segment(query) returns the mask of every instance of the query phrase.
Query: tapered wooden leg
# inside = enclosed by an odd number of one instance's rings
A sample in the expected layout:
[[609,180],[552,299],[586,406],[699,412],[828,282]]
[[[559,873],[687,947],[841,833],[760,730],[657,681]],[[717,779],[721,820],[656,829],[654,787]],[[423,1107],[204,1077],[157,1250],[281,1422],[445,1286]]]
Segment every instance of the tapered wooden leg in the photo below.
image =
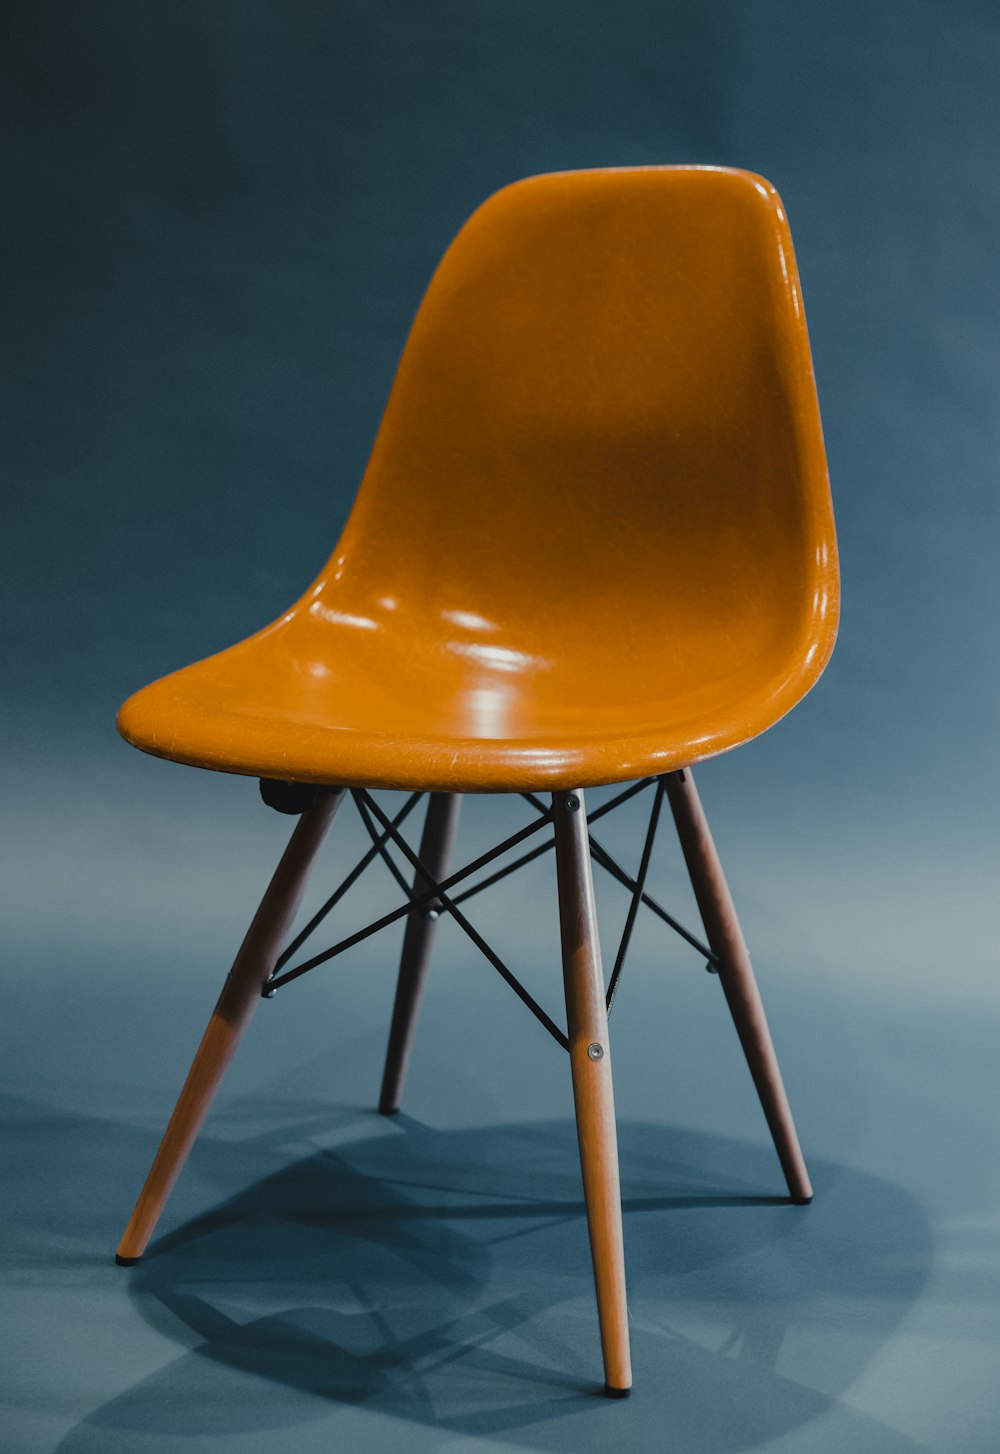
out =
[[606,1392],[617,1397],[627,1395],[632,1383],[625,1276],[617,1138],[604,980],[594,898],[585,804],[583,791],[553,793],[559,903],[565,993],[575,1111],[602,1342]]
[[667,775],[664,781],[682,849],[710,947],[718,958],[721,983],[779,1158],[793,1202],[808,1203],[813,1195],[752,966],[729,890],[690,769]]
[[[424,991],[439,913],[432,904],[411,912],[407,919],[379,1104],[380,1113],[391,1116],[399,1110],[418,1014]],[[419,859],[434,879],[440,881],[447,875],[457,828],[461,798],[459,794],[435,793],[430,795],[419,852]],[[415,874],[414,886],[418,891],[427,888],[419,874]]]
[[344,797],[340,790],[322,794],[300,818],[247,933],[222,990],[118,1250],[116,1261],[124,1266],[138,1261],[145,1249],[223,1077],[258,1004],[300,902],[311,863]]

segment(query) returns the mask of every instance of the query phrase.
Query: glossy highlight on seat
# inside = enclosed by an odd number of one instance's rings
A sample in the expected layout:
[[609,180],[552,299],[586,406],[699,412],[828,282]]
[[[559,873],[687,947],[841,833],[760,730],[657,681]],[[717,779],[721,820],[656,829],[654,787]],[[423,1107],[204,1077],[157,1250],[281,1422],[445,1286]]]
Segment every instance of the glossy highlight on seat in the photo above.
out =
[[750,740],[783,716],[817,681],[834,646],[839,602],[836,539],[807,333],[787,218],[775,189],[753,173],[725,168],[645,167],[558,173],[520,180],[491,197],[469,219],[442,259],[413,324],[351,517],[325,570],[282,618],[238,644],[149,685],[124,703],[118,725],[125,739],[156,756],[234,773],[328,784],[466,792],[558,789],[625,780],[687,766]]

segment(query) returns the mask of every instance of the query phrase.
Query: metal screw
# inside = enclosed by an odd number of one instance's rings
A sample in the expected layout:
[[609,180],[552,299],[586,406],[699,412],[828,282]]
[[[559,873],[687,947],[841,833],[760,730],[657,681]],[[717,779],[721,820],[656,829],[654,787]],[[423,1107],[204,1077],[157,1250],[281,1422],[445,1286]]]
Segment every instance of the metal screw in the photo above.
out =
[[572,794],[566,798],[566,809],[571,812],[574,812],[578,810],[580,806],[580,799],[575,795]]
[[592,1060],[596,1061],[602,1059],[604,1055],[604,1048],[600,1043],[594,1042],[589,1045],[587,1051],[588,1057]]
[[424,917],[427,921],[434,922],[438,920],[440,916],[440,910],[436,908],[426,908]]
[[710,974],[718,974],[718,969],[716,963],[712,961],[707,961],[705,967],[706,971]]
[[263,997],[268,999],[275,998],[277,991],[273,988],[266,989],[263,993]]

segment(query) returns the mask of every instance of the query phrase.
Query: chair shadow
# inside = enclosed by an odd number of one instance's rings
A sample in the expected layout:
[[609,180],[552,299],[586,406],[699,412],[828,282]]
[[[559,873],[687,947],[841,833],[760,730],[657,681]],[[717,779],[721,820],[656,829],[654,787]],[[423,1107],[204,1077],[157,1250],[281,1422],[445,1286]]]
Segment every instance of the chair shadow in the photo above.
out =
[[[933,1244],[917,1203],[888,1182],[830,1164],[813,1166],[818,1200],[807,1209],[759,1192],[779,1180],[771,1149],[629,1120],[619,1127],[637,1396],[623,1405],[596,1397],[600,1360],[585,1223],[570,1121],[437,1132],[401,1115],[391,1125],[370,1116],[372,1133],[309,1155],[160,1239],[127,1277],[137,1311],[181,1349],[175,1361],[92,1412],[58,1445],[63,1454],[111,1454],[189,1437],[273,1431],[321,1419],[351,1418],[350,1448],[385,1448],[386,1420],[396,1422],[407,1450],[438,1449],[443,1437],[496,1437],[532,1450],[577,1451],[614,1437],[695,1454],[752,1448],[821,1418],[875,1356],[925,1282]],[[855,1450],[897,1454],[917,1448],[912,1442],[844,1406]],[[362,1415],[370,1416],[370,1446],[364,1442]],[[250,1162],[255,1143],[243,1143],[239,1152]]]

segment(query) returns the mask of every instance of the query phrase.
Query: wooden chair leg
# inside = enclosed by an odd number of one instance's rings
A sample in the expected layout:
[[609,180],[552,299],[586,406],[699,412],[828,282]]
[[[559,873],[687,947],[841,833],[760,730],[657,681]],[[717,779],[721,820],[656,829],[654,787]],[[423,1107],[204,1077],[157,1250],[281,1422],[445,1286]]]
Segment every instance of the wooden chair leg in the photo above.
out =
[[583,791],[553,793],[559,904],[564,980],[574,1100],[604,1361],[606,1393],[615,1396],[626,1396],[632,1384],[625,1276],[617,1138],[604,980],[594,898],[585,804]]
[[724,873],[690,769],[666,775],[665,787],[709,944],[719,961],[719,977],[776,1149],[793,1202],[810,1202],[813,1192],[800,1146],[754,973]]
[[[411,912],[407,919],[378,1110],[385,1115],[394,1115],[399,1109],[434,940],[438,913],[432,905]],[[430,795],[419,852],[421,862],[436,881],[447,876],[458,822],[461,794],[435,793]],[[418,891],[427,888],[419,874],[415,874],[414,886]]]
[[116,1261],[121,1265],[133,1264],[141,1258],[223,1077],[258,1004],[299,905],[311,864],[344,797],[340,790],[322,794],[300,818],[247,933],[222,990],[118,1250]]

